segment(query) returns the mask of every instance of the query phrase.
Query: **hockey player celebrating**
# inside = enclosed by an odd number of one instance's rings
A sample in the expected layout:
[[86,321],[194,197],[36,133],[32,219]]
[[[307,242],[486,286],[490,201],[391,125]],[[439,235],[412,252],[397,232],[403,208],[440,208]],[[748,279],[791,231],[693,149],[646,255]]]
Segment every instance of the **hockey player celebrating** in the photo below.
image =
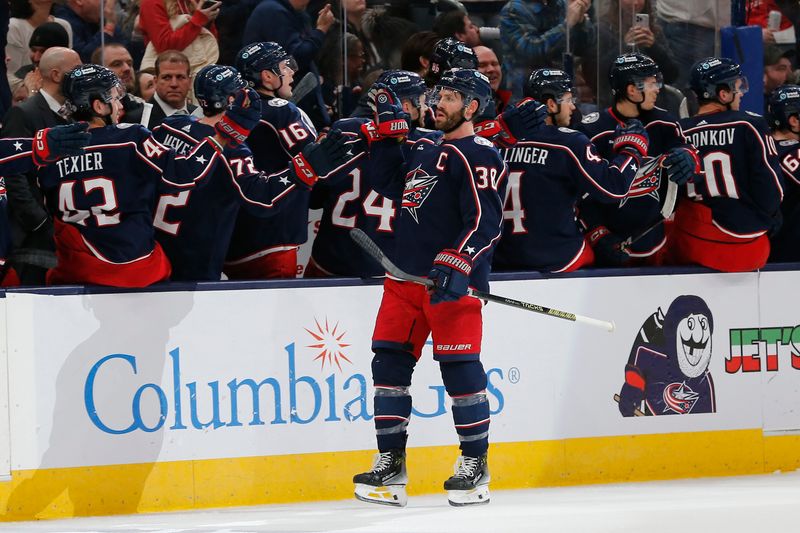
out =
[[[256,42],[245,47],[237,54],[236,67],[243,77],[258,93],[262,100],[262,117],[248,139],[248,145],[252,150],[256,168],[269,174],[285,170],[290,160],[316,139],[316,131],[305,113],[288,100],[292,94],[291,84],[298,67],[293,58],[279,45],[273,42]],[[299,192],[289,197],[279,213],[267,219],[257,217],[243,210],[239,213],[224,270],[229,279],[293,278],[297,276],[297,250],[308,238],[309,191]]]
[[584,134],[567,128],[575,108],[572,80],[565,72],[555,69],[539,69],[530,74],[524,94],[546,105],[548,126],[537,129],[519,138],[513,146],[502,151],[510,170],[503,211],[504,225],[503,235],[495,252],[493,268],[497,270],[529,270],[568,272],[592,264],[594,255],[576,221],[576,202],[586,194],[594,201],[616,205],[627,195],[647,194],[640,189],[647,179],[634,181],[648,148],[647,132],[634,120],[625,129],[618,125],[613,137],[610,162],[600,157],[595,147]]
[[[400,144],[393,139],[372,141],[369,158],[385,171],[374,175],[373,187],[380,193],[402,202],[403,211],[396,222],[396,262],[401,269],[418,276],[428,276],[436,286],[429,294],[424,286],[387,278],[373,337],[373,370],[375,418],[378,450],[372,469],[354,477],[356,498],[369,502],[403,506],[407,502],[405,452],[412,401],[409,392],[412,374],[428,335],[432,333],[434,359],[439,362],[445,388],[453,401],[453,416],[462,454],[457,461],[454,475],[444,482],[451,505],[465,505],[489,502],[488,438],[489,406],[486,395],[486,375],[480,360],[482,322],[480,301],[467,296],[468,286],[487,289],[493,247],[500,235],[502,205],[500,197],[505,184],[506,168],[499,154],[489,141],[474,135],[472,121],[490,102],[491,88],[485,76],[471,69],[454,69],[444,74],[432,93],[437,129],[444,133],[418,140],[405,160]],[[381,137],[402,136],[403,112],[391,90],[383,89],[376,93],[377,131]]]
[[680,199],[675,214],[674,228],[668,254],[671,262],[679,264],[698,264],[722,271],[748,271],[763,267],[769,255],[770,245],[767,234],[779,224],[780,205],[783,195],[782,178],[774,139],[769,135],[766,122],[760,115],[739,111],[741,96],[747,92],[747,81],[739,65],[730,59],[709,57],[698,62],[691,68],[690,87],[697,95],[699,102],[698,115],[681,121],[686,138],[699,150],[705,178],[687,184],[686,197]]
[[[663,165],[670,180],[682,185],[699,172],[699,162],[695,150],[687,144],[676,118],[655,105],[662,83],[662,77],[658,65],[649,57],[639,53],[630,53],[618,56],[609,68],[609,78],[614,102],[611,107],[583,118],[580,128],[597,147],[601,158],[612,159],[615,130],[635,119],[644,124],[650,140],[647,156],[656,157],[666,154]],[[661,206],[667,183],[665,179],[659,190],[649,194],[627,199],[621,204],[604,204],[591,199],[580,204],[581,218],[588,228],[588,232],[599,266],[617,266],[627,263],[631,257],[647,264],[659,264],[666,241],[663,225],[656,227],[637,240],[625,251],[621,246],[623,241],[641,234],[661,218]]]
[[[343,276],[374,277],[384,275],[382,267],[369,258],[349,237],[350,229],[357,227],[363,231],[387,253],[392,250],[398,205],[394,201],[379,194],[372,188],[368,162],[362,159],[357,159],[323,182],[319,182],[312,193],[312,207],[319,207],[323,210],[309,263],[304,273],[305,277]],[[419,75],[410,71],[388,70],[381,74],[374,85],[372,91],[387,87],[393,91],[407,116],[405,128],[409,131],[403,145],[406,153],[416,140],[434,132],[420,127],[426,112],[425,98],[426,88],[425,83]],[[364,129],[375,129],[373,121],[365,118],[348,118],[337,121],[333,126],[354,137],[358,137]]]
[[89,283],[122,287],[142,287],[166,279],[170,273],[170,263],[154,239],[153,212],[158,184],[162,180],[173,186],[190,188],[213,171],[220,158],[221,143],[244,135],[253,122],[246,109],[246,99],[240,99],[218,124],[215,138],[207,137],[184,157],[175,157],[174,152],[155,140],[150,132],[140,125],[118,124],[123,90],[116,75],[107,68],[90,64],[77,67],[66,74],[61,88],[74,119],[89,121],[90,142],[83,152],[40,168],[39,181],[49,210],[54,216],[57,266],[46,274],[48,283]]
[[[155,217],[156,237],[164,249],[172,264],[172,280],[220,280],[224,260],[240,207],[258,217],[267,217],[279,211],[286,199],[301,191],[304,195],[308,188],[293,165],[278,173],[268,176],[254,167],[252,154],[245,143],[225,149],[226,161],[218,166],[203,187],[190,190],[183,190],[163,184]],[[206,137],[214,135],[215,129],[235,95],[247,87],[237,70],[227,66],[209,65],[197,72],[194,81],[194,93],[205,116],[199,120],[190,115],[174,115],[153,130],[154,137],[164,145],[174,147],[180,156],[188,153]],[[327,167],[326,173],[345,162],[346,147],[342,136],[331,134],[321,143],[307,145],[302,157],[314,163],[305,167],[315,174],[314,170]],[[261,114],[261,99],[251,88],[241,94],[247,94],[257,121]]]
[[781,206],[783,223],[778,233],[771,237],[771,245],[770,262],[789,262],[800,261],[800,85],[784,85],[773,91],[768,100],[767,118],[772,128],[772,134],[775,140],[783,178],[785,194]]

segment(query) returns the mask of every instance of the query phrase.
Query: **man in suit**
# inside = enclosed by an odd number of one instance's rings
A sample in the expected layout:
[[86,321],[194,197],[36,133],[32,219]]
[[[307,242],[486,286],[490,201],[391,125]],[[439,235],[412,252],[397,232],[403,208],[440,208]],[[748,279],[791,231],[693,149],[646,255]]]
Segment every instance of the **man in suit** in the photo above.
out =
[[121,103],[123,107],[119,122],[148,125],[153,106],[134,94],[136,73],[133,67],[133,59],[125,46],[118,43],[110,43],[98,48],[92,55],[92,63],[106,67],[116,74],[127,91],[121,99]]
[[190,65],[188,58],[181,52],[173,50],[168,50],[158,55],[155,64],[156,76],[155,93],[149,101],[153,106],[147,126],[151,130],[156,126],[162,123],[165,118],[174,114],[196,114],[199,118],[203,114],[197,107],[189,102],[187,97],[191,86]]
[[[38,92],[17,106],[11,108],[5,118],[0,136],[5,137],[32,137],[37,130],[68,123],[63,108],[65,100],[61,92],[61,81],[65,73],[82,63],[76,51],[63,47],[51,47],[46,50],[40,59],[39,68],[42,78],[42,87]],[[41,193],[36,183],[36,173],[5,176],[10,213],[10,221],[13,247],[54,251],[52,222],[44,206]],[[11,264],[18,274],[22,285],[44,285],[45,269],[34,265],[14,263],[12,254]]]

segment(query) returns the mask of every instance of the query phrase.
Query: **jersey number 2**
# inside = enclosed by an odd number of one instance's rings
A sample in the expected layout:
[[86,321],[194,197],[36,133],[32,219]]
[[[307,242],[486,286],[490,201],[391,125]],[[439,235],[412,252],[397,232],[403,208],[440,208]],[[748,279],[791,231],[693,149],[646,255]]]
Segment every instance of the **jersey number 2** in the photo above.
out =
[[[371,190],[362,203],[364,213],[369,216],[378,217],[380,221],[377,230],[387,232],[393,231],[392,221],[396,214],[392,200],[386,198]],[[349,174],[353,179],[353,188],[349,191],[342,193],[337,200],[332,213],[332,224],[339,227],[352,228],[356,227],[356,215],[345,216],[344,211],[348,202],[357,201],[361,194],[361,170],[356,168]]]

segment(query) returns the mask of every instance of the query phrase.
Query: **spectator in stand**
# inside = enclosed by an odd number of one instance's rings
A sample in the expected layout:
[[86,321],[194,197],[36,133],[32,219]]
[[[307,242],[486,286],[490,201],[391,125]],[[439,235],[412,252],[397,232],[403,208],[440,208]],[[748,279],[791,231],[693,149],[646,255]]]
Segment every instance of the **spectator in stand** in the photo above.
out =
[[219,45],[219,64],[226,65],[233,65],[237,54],[243,45],[243,23],[247,21],[261,0],[225,0],[220,9],[219,15],[215,21]]
[[199,117],[201,112],[198,107],[188,101],[188,97],[191,81],[188,58],[180,52],[173,50],[169,50],[159,54],[155,64],[155,91],[148,103],[153,104],[153,109],[145,126],[152,130],[155,126],[162,123],[165,117],[175,114],[193,114]]
[[402,48],[404,44],[419,28],[407,18],[403,18],[391,14],[388,5],[368,9],[362,18],[363,22],[363,32],[370,44],[376,51],[376,55],[380,60],[380,65],[384,68],[400,68]]
[[99,0],[67,0],[66,4],[58,6],[55,10],[55,15],[65,20],[70,24],[72,31],[72,48],[78,52],[82,61],[89,62],[92,54],[101,43],[101,35],[105,34],[105,42],[116,42],[125,43],[125,39],[121,29],[117,27],[116,0],[105,0],[102,8],[104,15],[104,28],[99,27],[101,5]]
[[[656,4],[657,22],[662,29],[675,57],[684,65],[694,64],[699,59],[716,55],[715,47],[718,29],[729,25],[731,11],[730,0],[695,0],[688,2],[684,0],[658,0]],[[690,71],[684,67],[678,70],[678,77],[673,85],[681,90],[688,87]]]
[[118,121],[125,123],[138,123],[145,125],[149,122],[149,118],[152,111],[153,105],[134,95],[136,75],[133,66],[133,60],[129,52],[122,44],[112,43],[96,50],[92,56],[92,63],[105,66],[116,74],[125,90],[125,94],[120,99],[122,110]]
[[434,21],[433,26],[433,31],[437,33],[441,38],[448,37],[453,37],[471,47],[475,47],[481,44],[480,36],[478,27],[472,22],[469,16],[466,12],[456,9],[438,15]]
[[[3,121],[1,137],[31,137],[40,129],[68,123],[61,86],[62,79],[67,72],[82,62],[74,50],[62,47],[51,47],[42,56],[39,63],[43,86],[37,93],[18,106],[11,108]],[[35,172],[25,174],[4,176],[9,201],[12,241],[13,247],[54,252],[52,222],[45,208],[41,192],[36,182],[37,176]],[[44,285],[46,269],[26,264],[12,264],[18,275],[22,285]]]
[[[584,59],[584,76],[587,83],[594,93],[595,100],[599,108],[605,108],[612,104],[611,88],[608,83],[608,70],[618,55],[629,52],[639,52],[653,59],[662,73],[664,83],[673,84],[679,76],[679,65],[662,30],[658,25],[653,12],[651,0],[609,0],[597,24],[598,38],[598,54],[588,54]],[[649,26],[645,27],[633,25],[636,13],[643,13],[649,16]]]
[[5,47],[7,75],[10,88],[13,93],[22,83],[22,79],[14,75],[22,67],[32,64],[30,46],[34,30],[43,24],[49,22],[54,22],[60,24],[66,32],[68,37],[68,43],[59,46],[72,47],[72,30],[69,23],[64,19],[53,17],[51,13],[53,3],[52,0],[10,0],[10,16],[7,37],[7,43]]
[[417,73],[424,78],[428,71],[430,64],[430,58],[436,45],[441,38],[435,32],[429,31],[422,31],[414,34],[407,40],[403,46],[401,54],[401,69]]
[[489,80],[493,92],[494,112],[493,117],[503,112],[511,98],[511,92],[501,88],[503,79],[501,65],[497,56],[491,48],[484,46],[477,46],[473,48],[478,60],[478,71],[484,74]]
[[378,54],[377,50],[368,38],[364,32],[363,25],[364,17],[367,11],[366,0],[341,0],[346,12],[346,32],[357,37],[362,45],[364,56],[364,70],[370,70],[381,64],[382,59]]
[[[746,5],[746,25],[762,26],[762,36],[764,44],[772,44],[776,43],[775,32],[786,30],[794,26],[792,20],[783,13],[781,8],[775,0],[747,0]],[[776,30],[774,31],[768,27],[768,22],[769,13],[773,11],[777,11],[781,13],[780,21]]]
[[[319,69],[315,60],[321,49],[326,35],[335,20],[330,4],[326,4],[318,15],[316,27],[312,28],[310,18],[306,10],[310,0],[263,0],[256,8],[248,20],[244,31],[243,40],[244,46],[257,42],[276,42],[296,60],[300,70],[295,75],[295,80],[300,80],[308,71],[319,77]],[[299,102],[299,107],[306,111],[316,127],[320,129],[331,124],[320,86]]]
[[504,58],[504,76],[515,100],[521,98],[528,73],[535,68],[562,66],[562,54],[566,51],[567,31],[569,31],[571,52],[578,56],[584,56],[593,43],[594,27],[587,14],[591,7],[591,0],[510,0],[502,9],[500,15],[501,41],[503,45],[502,54]]
[[191,72],[195,72],[204,66],[217,62],[219,55],[219,48],[214,21],[220,13],[221,1],[206,2],[202,0],[141,0],[140,26],[147,46],[139,68],[147,68],[155,65],[158,55],[166,51],[171,50],[180,51],[188,58]]
[[136,82],[134,91],[134,95],[141,98],[145,101],[149,101],[153,96],[155,92],[155,68],[148,68],[146,69],[140,69],[136,77]]
[[763,77],[764,91],[764,111],[766,112],[770,96],[774,90],[788,82],[793,69],[792,60],[796,52],[792,49],[784,51],[774,45],[766,44],[764,47],[764,73]]
[[40,70],[38,69],[39,63],[44,52],[51,47],[68,47],[68,34],[60,24],[53,22],[49,22],[41,25],[34,30],[30,40],[29,55],[31,63],[27,64],[8,76],[9,80],[14,79],[16,82],[13,91],[15,99],[21,101],[26,99],[37,92],[41,88],[42,78]]

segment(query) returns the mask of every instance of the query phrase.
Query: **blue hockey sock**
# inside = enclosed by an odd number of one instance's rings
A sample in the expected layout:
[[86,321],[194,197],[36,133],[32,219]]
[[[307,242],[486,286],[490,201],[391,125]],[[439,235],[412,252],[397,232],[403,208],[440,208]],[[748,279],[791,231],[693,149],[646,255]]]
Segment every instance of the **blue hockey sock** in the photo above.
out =
[[373,380],[375,391],[374,401],[375,423],[378,448],[381,453],[394,449],[405,449],[407,438],[407,433],[406,429],[411,415],[412,401],[409,391],[413,371],[416,361],[413,356],[405,352],[379,349],[375,351],[375,355],[372,362]]
[[489,405],[485,390],[487,382],[486,375],[480,361],[467,361],[464,362],[441,363],[440,367],[444,384],[453,402],[452,410],[455,427],[460,441],[460,446],[463,455],[477,457],[487,452],[490,419],[489,410]]

